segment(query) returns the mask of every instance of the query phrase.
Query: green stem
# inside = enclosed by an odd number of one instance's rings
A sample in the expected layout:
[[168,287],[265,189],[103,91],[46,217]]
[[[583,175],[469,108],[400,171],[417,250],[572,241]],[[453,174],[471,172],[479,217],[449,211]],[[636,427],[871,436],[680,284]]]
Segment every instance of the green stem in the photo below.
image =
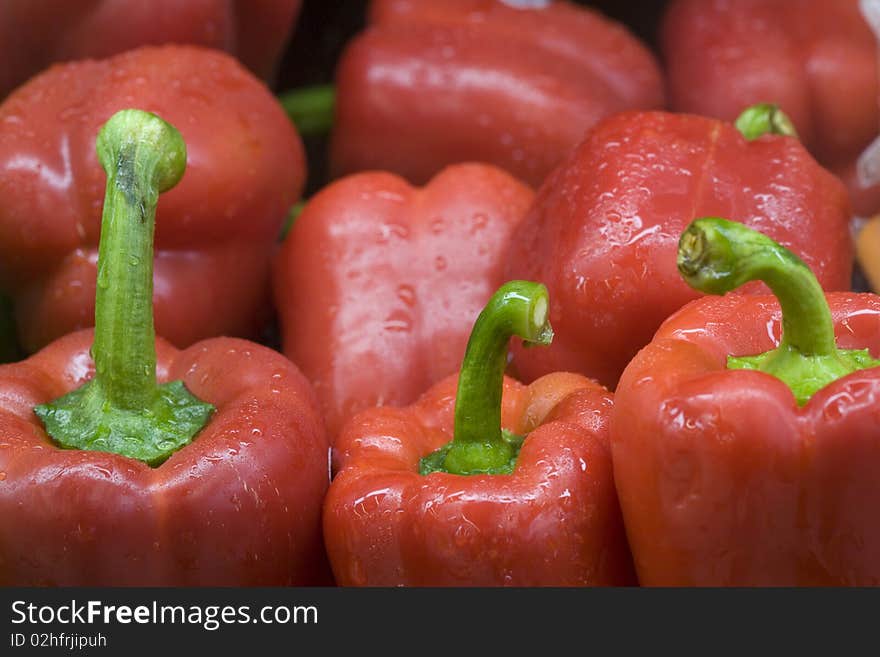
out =
[[335,87],[331,85],[317,85],[283,93],[279,97],[279,101],[296,127],[300,135],[322,135],[328,133],[333,126],[335,103]]
[[156,208],[159,194],[175,186],[183,174],[186,160],[185,145],[178,131],[160,119],[132,110],[115,114],[98,135],[97,144],[98,157],[107,175],[107,180],[98,259],[94,344],[92,353],[96,366],[96,377],[110,402],[121,408],[136,409],[151,403],[156,390],[156,359],[153,317],[153,238]]
[[155,338],[153,319],[153,244],[155,215],[159,194],[174,187],[185,173],[186,147],[178,130],[158,117],[139,110],[123,110],[113,115],[97,135],[97,155],[107,175],[98,260],[94,342],[91,350],[97,373],[86,385],[55,401],[35,408],[51,437],[63,447],[107,451],[139,459],[156,466],[191,439],[202,427],[214,408],[193,397],[179,381],[157,386]]
[[761,103],[749,107],[741,113],[735,122],[735,126],[747,140],[756,139],[766,134],[771,134],[798,137],[795,127],[789,117],[775,104]]
[[508,347],[511,337],[517,336],[531,344],[548,345],[554,336],[548,318],[548,294],[545,286],[530,281],[511,281],[500,287],[477,318],[467,346],[459,377],[454,416],[454,440],[422,460],[420,471],[425,474],[439,470],[453,474],[506,473],[512,472],[522,439],[503,431],[501,425],[501,407],[504,373],[507,366]]
[[764,281],[779,300],[783,313],[783,344],[789,345],[804,354],[827,355],[836,352],[833,324],[829,308],[820,284],[807,266],[797,256],[768,237],[742,224],[718,218],[702,218],[693,222],[681,237],[678,256],[678,267],[685,280],[694,288],[712,294],[723,294],[754,280]]
[[832,316],[823,290],[814,275],[800,258],[768,237],[741,224],[723,219],[710,217],[695,220],[684,232],[679,243],[678,268],[686,282],[699,291],[720,295],[731,291],[750,281],[759,280],[767,284],[779,301],[782,311],[782,337],[777,349],[754,356],[728,357],[728,367],[735,369],[756,369],[776,376],[789,386],[799,404],[805,404],[815,392],[837,378],[876,363],[865,350],[841,350],[836,346]]

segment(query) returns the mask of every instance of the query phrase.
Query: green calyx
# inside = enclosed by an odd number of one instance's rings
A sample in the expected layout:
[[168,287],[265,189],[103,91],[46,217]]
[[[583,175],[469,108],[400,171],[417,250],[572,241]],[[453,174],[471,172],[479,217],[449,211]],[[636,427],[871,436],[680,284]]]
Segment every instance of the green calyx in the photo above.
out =
[[435,472],[444,472],[458,474],[512,474],[525,436],[516,435],[505,429],[501,430],[502,445],[494,445],[490,441],[462,444],[456,451],[452,450],[454,443],[450,442],[420,460],[419,474],[426,475]]
[[855,371],[880,365],[880,360],[873,359],[867,350],[846,350],[838,349],[835,355],[804,355],[788,346],[780,348],[754,356],[728,358],[728,368],[755,370],[774,375],[789,386],[798,404],[802,406],[808,402],[812,395],[833,381]]
[[98,262],[94,342],[91,351],[96,370],[95,377],[77,390],[34,409],[52,439],[64,448],[107,451],[143,461],[152,466],[159,465],[175,451],[190,442],[211,416],[214,407],[195,398],[179,380],[159,386],[156,379],[156,358],[152,300],[153,284],[153,239],[155,215],[159,194],[174,187],[185,173],[186,147],[178,131],[159,117],[139,110],[123,110],[112,116],[100,131],[97,141],[98,156],[107,175]]
[[749,107],[741,113],[735,122],[735,126],[747,140],[756,139],[766,134],[771,134],[798,137],[795,127],[789,117],[775,104],[761,103]]
[[766,236],[739,223],[712,217],[695,220],[684,232],[679,243],[678,268],[685,281],[692,287],[704,293],[722,295],[750,281],[759,280],[767,284],[779,301],[782,309],[782,337],[778,347],[762,354],[728,358],[728,368],[757,370],[777,377],[789,387],[799,405],[805,405],[815,392],[837,379],[858,370],[880,365],[866,350],[841,350],[836,345],[831,314],[823,290],[806,264],[790,251]]
[[317,85],[289,91],[281,95],[277,98],[290,119],[296,127],[299,134],[304,136],[323,135],[329,132],[333,125],[336,96],[334,85]]
[[504,374],[507,364],[508,347],[511,337],[518,336],[529,344],[549,345],[554,334],[549,322],[548,294],[545,286],[530,281],[510,281],[499,288],[477,318],[467,346],[459,377],[454,416],[454,440],[420,460],[420,473],[444,472],[461,475],[484,474],[509,474],[513,471],[524,437],[515,435],[501,428],[501,406]]
[[157,386],[153,401],[141,409],[125,409],[107,403],[107,396],[98,382],[93,379],[78,389],[48,404],[35,407],[35,412],[42,421],[48,434],[64,448],[110,452],[137,459],[155,467],[165,461],[171,454],[192,441],[193,437],[203,428],[213,412],[213,406],[199,400],[186,389],[182,381],[176,381]]

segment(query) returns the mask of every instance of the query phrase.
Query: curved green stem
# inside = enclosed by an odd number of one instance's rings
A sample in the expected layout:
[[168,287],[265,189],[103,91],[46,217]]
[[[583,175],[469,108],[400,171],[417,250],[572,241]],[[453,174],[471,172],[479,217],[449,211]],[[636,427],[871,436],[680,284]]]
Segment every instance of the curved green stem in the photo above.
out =
[[279,96],[279,101],[296,127],[300,135],[323,135],[330,131],[333,125],[335,104],[335,87],[331,85],[316,85],[286,92]]
[[100,131],[97,141],[98,156],[107,176],[98,260],[94,341],[91,352],[97,370],[93,379],[80,388],[52,402],[35,408],[51,437],[63,447],[114,452],[157,465],[190,440],[204,424],[214,408],[193,397],[179,381],[157,386],[155,338],[153,319],[153,244],[155,215],[159,194],[177,185],[186,167],[186,147],[178,130],[158,117],[139,110],[123,110],[113,115]]
[[507,473],[512,471],[523,439],[504,432],[501,426],[501,406],[504,374],[507,364],[508,348],[511,337],[517,336],[531,344],[548,345],[552,340],[553,334],[548,317],[548,294],[545,285],[527,281],[511,281],[500,287],[477,318],[467,346],[459,376],[454,415],[454,441],[421,460],[420,469],[423,475],[437,470],[454,474]]
[[798,136],[794,125],[788,116],[775,104],[761,103],[749,107],[741,113],[735,122],[735,126],[747,140],[756,139],[766,134],[773,134],[789,136],[797,138]]
[[687,283],[696,289],[712,294],[723,294],[754,280],[764,281],[779,299],[783,312],[783,343],[791,346],[804,354],[817,355],[829,355],[836,350],[832,318],[822,288],[808,267],[794,254],[765,235],[742,224],[719,218],[702,218],[695,221],[686,229],[680,240],[678,256],[678,268]]
[[779,301],[782,311],[782,338],[777,349],[754,356],[728,357],[728,367],[734,369],[755,369],[774,375],[789,386],[799,404],[805,404],[815,392],[836,379],[857,370],[877,364],[865,350],[840,350],[836,345],[832,317],[824,292],[812,272],[800,258],[768,237],[741,224],[723,219],[710,217],[695,220],[685,231],[680,239],[677,263],[680,273],[688,284],[703,293],[722,295],[750,281],[759,280],[767,284]]

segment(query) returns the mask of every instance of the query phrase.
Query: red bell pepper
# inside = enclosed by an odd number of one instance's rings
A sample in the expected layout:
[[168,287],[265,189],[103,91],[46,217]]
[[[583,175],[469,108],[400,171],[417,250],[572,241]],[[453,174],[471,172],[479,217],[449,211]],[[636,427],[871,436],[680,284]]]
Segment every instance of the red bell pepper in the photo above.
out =
[[491,162],[536,186],[589,129],[604,116],[623,109],[658,108],[664,104],[662,75],[653,54],[623,27],[593,10],[567,2],[548,2],[523,6],[500,0],[374,0],[370,6],[370,27],[349,45],[338,64],[336,113],[331,148],[331,168],[336,175],[368,169],[391,170],[420,185],[448,164],[466,161]]
[[611,426],[614,472],[640,582],[646,585],[880,585],[880,530],[874,504],[880,499],[878,415],[880,392],[880,346],[880,298],[870,294],[834,293],[826,295],[804,263],[773,241],[739,224],[711,218],[697,220],[682,236],[678,266],[688,283],[707,293],[722,294],[755,278],[765,281],[777,297],[736,295],[697,299],[667,320],[652,341],[628,366],[617,389]]
[[697,116],[662,113],[623,113],[602,122],[545,182],[525,220],[516,228],[507,257],[507,277],[544,281],[554,299],[552,319],[558,336],[547,350],[514,350],[514,364],[525,381],[560,368],[580,372],[613,387],[626,364],[651,338],[664,319],[699,294],[680,279],[674,265],[678,237],[694,215],[736,215],[802,255],[828,290],[849,290],[853,259],[847,194],[839,180],[818,165],[796,138],[773,134],[755,138],[759,131],[777,132],[789,126],[771,107],[760,107],[746,113],[740,124],[752,140],[748,141],[730,124]]
[[327,569],[320,528],[320,506],[328,484],[328,445],[312,390],[294,365],[275,351],[240,339],[220,338],[203,341],[182,352],[154,337],[151,297],[154,218],[158,195],[174,186],[183,174],[187,150],[177,130],[152,114],[127,109],[114,115],[100,131],[97,150],[107,175],[98,275],[96,328],[68,335],[23,362],[0,367],[0,516],[0,583],[6,585],[284,585],[326,582]]
[[73,330],[93,325],[97,249],[101,212],[103,176],[93,145],[99,126],[116,111],[131,105],[141,106],[180,126],[189,150],[189,164],[184,181],[170,193],[161,208],[156,237],[155,294],[156,325],[159,334],[181,348],[207,336],[255,336],[269,313],[270,262],[285,215],[299,196],[305,181],[305,160],[301,141],[268,89],[229,56],[209,49],[170,46],[135,50],[107,60],[77,62],[52,68],[16,91],[0,107],[0,283],[13,298],[21,343],[30,352]]
[[469,164],[450,167],[419,190],[394,175],[376,172],[353,175],[329,185],[312,197],[296,220],[276,259],[275,293],[284,353],[297,363],[313,384],[322,404],[331,441],[347,418],[360,410],[377,405],[401,405],[411,403],[431,385],[457,370],[467,342],[467,330],[501,281],[508,237],[533,200],[533,191],[504,172],[488,165]]
[[402,409],[378,408],[364,411],[347,424],[337,445],[340,469],[324,502],[324,535],[334,574],[339,585],[467,585],[471,586],[622,585],[635,583],[612,478],[607,423],[613,399],[606,390],[579,375],[555,373],[527,386],[503,376],[511,335],[544,345],[553,337],[547,318],[547,289],[535,283],[515,281],[501,287],[477,319],[460,372],[433,387],[412,406]]
[[847,181],[855,211],[866,215],[880,210],[880,187],[861,184],[856,173],[857,158],[880,133],[880,87],[878,81],[878,43],[859,8],[859,0],[672,0],[663,19],[661,41],[667,68],[671,108],[732,121],[746,106],[760,102],[776,103],[791,117],[802,139],[819,161]]
[[0,70],[0,98],[53,63],[90,58],[103,58],[146,45],[189,44],[222,49],[235,56],[258,76],[270,81],[292,31],[302,0],[149,0],[8,0],[4,0],[0,20],[0,51],[4,65]]

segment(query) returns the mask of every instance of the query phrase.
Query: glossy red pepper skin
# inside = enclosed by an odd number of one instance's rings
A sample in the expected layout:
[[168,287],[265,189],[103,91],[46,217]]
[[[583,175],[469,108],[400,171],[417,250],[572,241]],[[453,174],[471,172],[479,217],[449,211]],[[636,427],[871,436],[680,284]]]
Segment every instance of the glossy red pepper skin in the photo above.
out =
[[527,387],[505,376],[501,425],[527,436],[512,475],[452,475],[438,472],[424,477],[418,473],[418,459],[451,440],[457,376],[451,376],[430,389],[413,405],[403,409],[377,408],[364,411],[347,424],[337,445],[339,470],[324,501],[324,538],[338,585],[423,586],[528,586],[629,585],[635,582],[612,478],[607,424],[614,397],[595,383],[576,375],[557,372]]
[[477,163],[448,167],[423,188],[414,188],[396,175],[375,172],[351,175],[326,187],[312,197],[296,221],[275,260],[275,293],[284,353],[299,365],[314,386],[321,402],[332,441],[346,419],[369,406],[410,404],[428,387],[459,368],[473,322],[501,282],[508,238],[534,198],[532,190],[498,168]]
[[[651,338],[664,319],[699,294],[680,279],[676,266],[677,243],[683,230],[696,216],[730,216],[765,233],[803,257],[826,290],[849,290],[853,260],[847,192],[837,178],[819,166],[795,138],[768,135],[748,143],[732,125],[703,117],[656,112],[619,114],[602,122],[540,188],[534,205],[511,238],[506,278],[543,281],[553,301],[549,318],[555,330],[554,342],[547,348],[529,351],[514,345],[514,366],[524,381],[563,368],[584,373],[613,388],[627,363]],[[762,289],[751,284],[746,290]]]
[[376,0],[371,4],[371,26],[350,44],[337,66],[337,104],[331,151],[331,168],[336,175],[369,169],[391,170],[420,185],[448,164],[470,161],[488,162],[501,167],[532,185],[538,185],[546,175],[582,137],[585,131],[606,115],[625,109],[662,107],[664,101],[662,77],[652,53],[624,28],[595,11],[566,2],[553,2],[542,8],[516,9],[498,0]]
[[0,21],[0,41],[4,65],[0,73],[0,98],[53,63],[91,58],[104,58],[145,45],[188,44],[221,49],[233,55],[258,76],[270,81],[294,26],[302,0],[152,0],[148,2],[135,0],[4,0]]
[[158,381],[182,380],[193,394],[217,407],[214,415],[196,438],[157,468],[111,453],[60,449],[48,438],[32,408],[73,390],[95,374],[91,356],[92,330],[85,330],[60,339],[25,361],[0,367],[0,384],[3,400],[0,410],[0,513],[4,519],[0,532],[0,582],[4,585],[157,585],[161,586],[244,585],[303,585],[327,582],[327,565],[321,537],[320,507],[328,485],[328,444],[312,389],[295,366],[275,351],[240,339],[216,338],[199,343],[182,352],[161,340],[157,341]]
[[[880,495],[877,407],[880,402],[880,367],[858,371],[821,388],[804,407],[798,407],[788,387],[772,376],[754,371],[725,369],[727,355],[753,355],[775,347],[781,333],[779,305],[772,297],[732,295],[696,300],[667,320],[651,343],[629,364],[617,388],[612,424],[612,448],[615,478],[640,581],[644,585],[833,585],[880,585],[880,530],[874,510]],[[837,293],[828,295],[839,346],[880,352],[880,298],[868,294]]]
[[206,49],[170,46],[135,50],[107,60],[77,62],[54,67],[19,89],[0,106],[0,282],[13,298],[20,340],[30,352],[69,332],[93,325],[97,252],[105,179],[94,145],[99,128],[114,112],[134,105],[152,111],[178,126],[188,146],[188,167],[180,185],[165,196],[157,214],[154,304],[156,331],[181,348],[211,335],[254,336],[269,315],[270,263],[280,230],[290,206],[298,199],[305,180],[305,158],[300,138],[267,88],[225,53]]
[[673,0],[662,23],[661,40],[667,67],[671,109],[733,121],[745,107],[760,102],[775,102],[791,117],[800,136],[821,163],[848,181],[856,211],[866,214],[880,209],[880,188],[861,188],[856,181],[854,163],[863,150],[877,137],[880,130],[877,41],[859,10],[859,0],[730,0]]

